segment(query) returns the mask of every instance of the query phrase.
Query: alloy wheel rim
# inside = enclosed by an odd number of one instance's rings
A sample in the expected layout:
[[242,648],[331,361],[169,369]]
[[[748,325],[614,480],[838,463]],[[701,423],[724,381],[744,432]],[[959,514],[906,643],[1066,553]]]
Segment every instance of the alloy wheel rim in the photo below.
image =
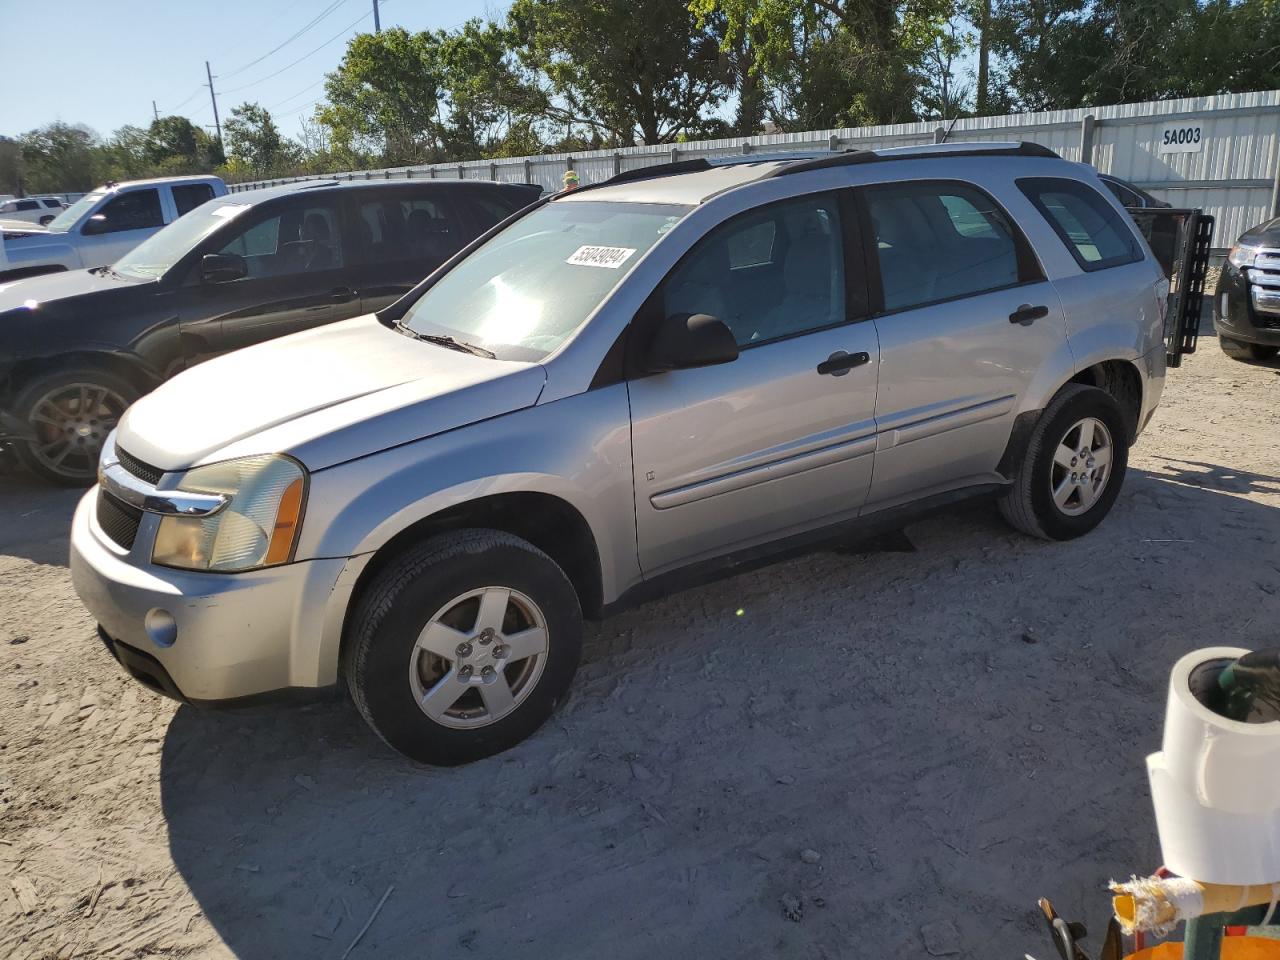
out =
[[537,685],[547,659],[548,633],[546,619],[539,607],[526,595],[506,587],[487,586],[461,594],[442,606],[423,627],[409,658],[409,686],[419,708],[434,722],[457,729],[473,729],[497,722],[516,710]]
[[95,475],[101,450],[107,436],[114,429],[128,404],[124,397],[108,387],[88,382],[60,386],[42,396],[33,406],[29,419],[36,438],[30,445],[31,453],[47,469],[68,478],[91,478]]
[[1069,516],[1079,516],[1094,506],[1102,495],[1110,479],[1114,448],[1110,431],[1100,419],[1088,417],[1074,423],[1066,432],[1055,449],[1049,483],[1052,500],[1060,511]]

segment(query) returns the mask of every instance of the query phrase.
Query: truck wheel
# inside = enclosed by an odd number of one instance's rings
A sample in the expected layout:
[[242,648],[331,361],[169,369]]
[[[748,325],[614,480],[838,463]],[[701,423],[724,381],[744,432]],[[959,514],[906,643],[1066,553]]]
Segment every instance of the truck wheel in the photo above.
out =
[[582,615],[575,589],[558,565],[533,545],[508,533],[470,528],[437,536],[405,552],[377,575],[358,602],[345,643],[343,663],[348,689],[359,712],[384,742],[419,763],[454,765],[480,759],[510,748],[539,729],[568,690],[581,655]]
[[1066,540],[1081,536],[1096,527],[1111,509],[1122,485],[1127,465],[1128,435],[1122,411],[1113,397],[1103,389],[1068,383],[1046,407],[1035,427],[1011,491],[998,502],[1003,516],[1016,529],[1041,539]]
[[125,379],[107,371],[87,367],[58,370],[36,378],[18,391],[13,406],[15,415],[29,427],[35,439],[15,444],[18,457],[30,471],[46,480],[69,486],[83,486],[94,482],[102,445],[130,403],[139,396],[140,391]]
[[1272,359],[1280,351],[1280,347],[1248,343],[1221,336],[1218,339],[1221,347],[1226,354],[1234,359],[1242,360],[1265,361]]

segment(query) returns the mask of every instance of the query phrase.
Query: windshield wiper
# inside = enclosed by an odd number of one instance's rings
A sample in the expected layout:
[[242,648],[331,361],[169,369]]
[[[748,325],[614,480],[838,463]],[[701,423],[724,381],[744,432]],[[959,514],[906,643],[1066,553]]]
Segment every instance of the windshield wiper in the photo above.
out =
[[398,321],[395,326],[398,331],[405,335],[417,340],[426,342],[489,359],[496,359],[496,354],[480,346],[456,339],[446,335],[434,335],[421,333]]

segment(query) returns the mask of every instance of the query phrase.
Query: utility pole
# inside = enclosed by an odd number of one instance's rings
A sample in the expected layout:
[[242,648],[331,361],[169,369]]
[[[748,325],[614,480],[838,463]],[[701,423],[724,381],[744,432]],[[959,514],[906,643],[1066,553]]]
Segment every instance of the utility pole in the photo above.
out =
[[220,123],[216,98],[210,66],[208,61],[206,61],[206,71],[208,79],[208,86],[210,90],[215,126],[219,149],[225,152],[223,145]]
[[379,0],[372,0],[374,21],[375,33],[380,33]]
[[158,122],[159,118],[158,109],[156,105],[156,101],[152,100],[154,120]]

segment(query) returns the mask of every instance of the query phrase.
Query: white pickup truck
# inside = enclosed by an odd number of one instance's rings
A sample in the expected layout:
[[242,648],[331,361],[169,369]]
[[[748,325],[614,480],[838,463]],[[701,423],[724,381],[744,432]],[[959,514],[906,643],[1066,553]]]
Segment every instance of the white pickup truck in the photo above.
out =
[[53,272],[110,265],[150,235],[206,201],[228,193],[225,183],[215,176],[187,176],[105,184],[87,194],[45,225],[8,222],[1,225],[0,282]]

